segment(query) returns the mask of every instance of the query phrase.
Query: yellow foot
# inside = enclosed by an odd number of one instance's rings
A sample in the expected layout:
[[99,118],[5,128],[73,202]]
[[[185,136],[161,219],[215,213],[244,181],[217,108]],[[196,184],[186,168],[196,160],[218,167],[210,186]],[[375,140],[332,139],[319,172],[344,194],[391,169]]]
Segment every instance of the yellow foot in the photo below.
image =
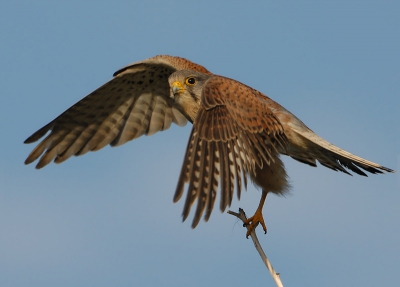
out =
[[246,226],[248,230],[246,234],[246,238],[248,238],[248,237],[251,233],[258,225],[260,223],[263,228],[265,234],[267,233],[267,229],[263,218],[262,211],[258,209],[252,217],[248,218],[244,224],[243,225],[245,228]]

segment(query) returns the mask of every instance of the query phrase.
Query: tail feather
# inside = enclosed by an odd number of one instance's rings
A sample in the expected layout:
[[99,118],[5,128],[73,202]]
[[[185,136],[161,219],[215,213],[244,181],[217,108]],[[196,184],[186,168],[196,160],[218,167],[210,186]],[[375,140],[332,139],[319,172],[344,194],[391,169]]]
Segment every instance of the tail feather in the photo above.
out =
[[288,154],[295,159],[299,158],[304,162],[309,163],[316,159],[323,165],[334,170],[338,170],[348,174],[350,173],[344,168],[346,168],[362,176],[367,176],[360,168],[373,174],[388,172],[394,173],[396,171],[352,154],[328,142],[314,133],[310,130],[304,130],[292,129],[306,144],[307,148],[306,155],[301,155],[293,154],[295,155]]

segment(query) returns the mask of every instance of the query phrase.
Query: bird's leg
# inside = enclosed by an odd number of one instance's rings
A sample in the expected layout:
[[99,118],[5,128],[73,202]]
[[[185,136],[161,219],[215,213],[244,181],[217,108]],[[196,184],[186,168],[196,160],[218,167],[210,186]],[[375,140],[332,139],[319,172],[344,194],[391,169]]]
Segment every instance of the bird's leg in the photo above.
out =
[[246,222],[242,225],[244,226],[248,226],[248,230],[246,234],[247,239],[251,232],[258,226],[259,222],[262,226],[265,234],[267,233],[267,229],[264,221],[262,213],[262,209],[268,193],[268,191],[263,190],[259,205],[254,215],[246,220]]

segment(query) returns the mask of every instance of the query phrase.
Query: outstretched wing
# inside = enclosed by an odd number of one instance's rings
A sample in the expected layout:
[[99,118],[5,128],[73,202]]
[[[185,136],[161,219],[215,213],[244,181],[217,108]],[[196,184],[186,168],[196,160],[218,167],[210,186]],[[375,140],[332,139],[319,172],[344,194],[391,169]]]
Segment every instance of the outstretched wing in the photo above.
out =
[[192,225],[193,229],[197,225],[205,209],[205,218],[206,222],[211,214],[219,187],[221,193],[220,208],[223,212],[231,203],[235,185],[239,198],[241,191],[243,178],[246,187],[248,175],[254,176],[256,166],[260,167],[264,164],[268,164],[278,152],[277,148],[285,148],[286,140],[282,127],[266,104],[259,97],[258,92],[234,80],[218,76],[212,76],[205,84],[202,90],[202,102],[191,133],[174,199],[176,203],[184,193],[185,183],[189,183],[183,213],[183,221],[187,218],[193,203],[197,200],[197,206]]
[[182,126],[186,124],[187,120],[173,100],[170,99],[168,80],[169,75],[177,70],[190,69],[205,73],[209,73],[205,68],[182,58],[165,55],[161,55],[134,63],[121,69],[114,74],[114,78],[72,106],[55,119],[31,135],[24,143],[32,143],[43,137],[47,132],[51,131],[49,135],[39,143],[26,159],[25,164],[30,163],[41,157],[35,168],[42,168],[53,160],[57,163],[61,163],[74,155],[82,155],[89,151],[96,151],[109,144],[113,146],[121,145],[142,135],[150,135],[169,128],[172,122]]

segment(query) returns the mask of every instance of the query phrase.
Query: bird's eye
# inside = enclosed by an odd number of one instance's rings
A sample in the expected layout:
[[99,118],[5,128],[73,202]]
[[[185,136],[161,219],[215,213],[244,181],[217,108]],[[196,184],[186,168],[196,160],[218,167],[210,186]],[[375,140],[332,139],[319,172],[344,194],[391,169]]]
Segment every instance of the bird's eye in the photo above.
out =
[[187,77],[185,81],[186,85],[191,86],[192,86],[196,83],[196,79],[193,77]]

